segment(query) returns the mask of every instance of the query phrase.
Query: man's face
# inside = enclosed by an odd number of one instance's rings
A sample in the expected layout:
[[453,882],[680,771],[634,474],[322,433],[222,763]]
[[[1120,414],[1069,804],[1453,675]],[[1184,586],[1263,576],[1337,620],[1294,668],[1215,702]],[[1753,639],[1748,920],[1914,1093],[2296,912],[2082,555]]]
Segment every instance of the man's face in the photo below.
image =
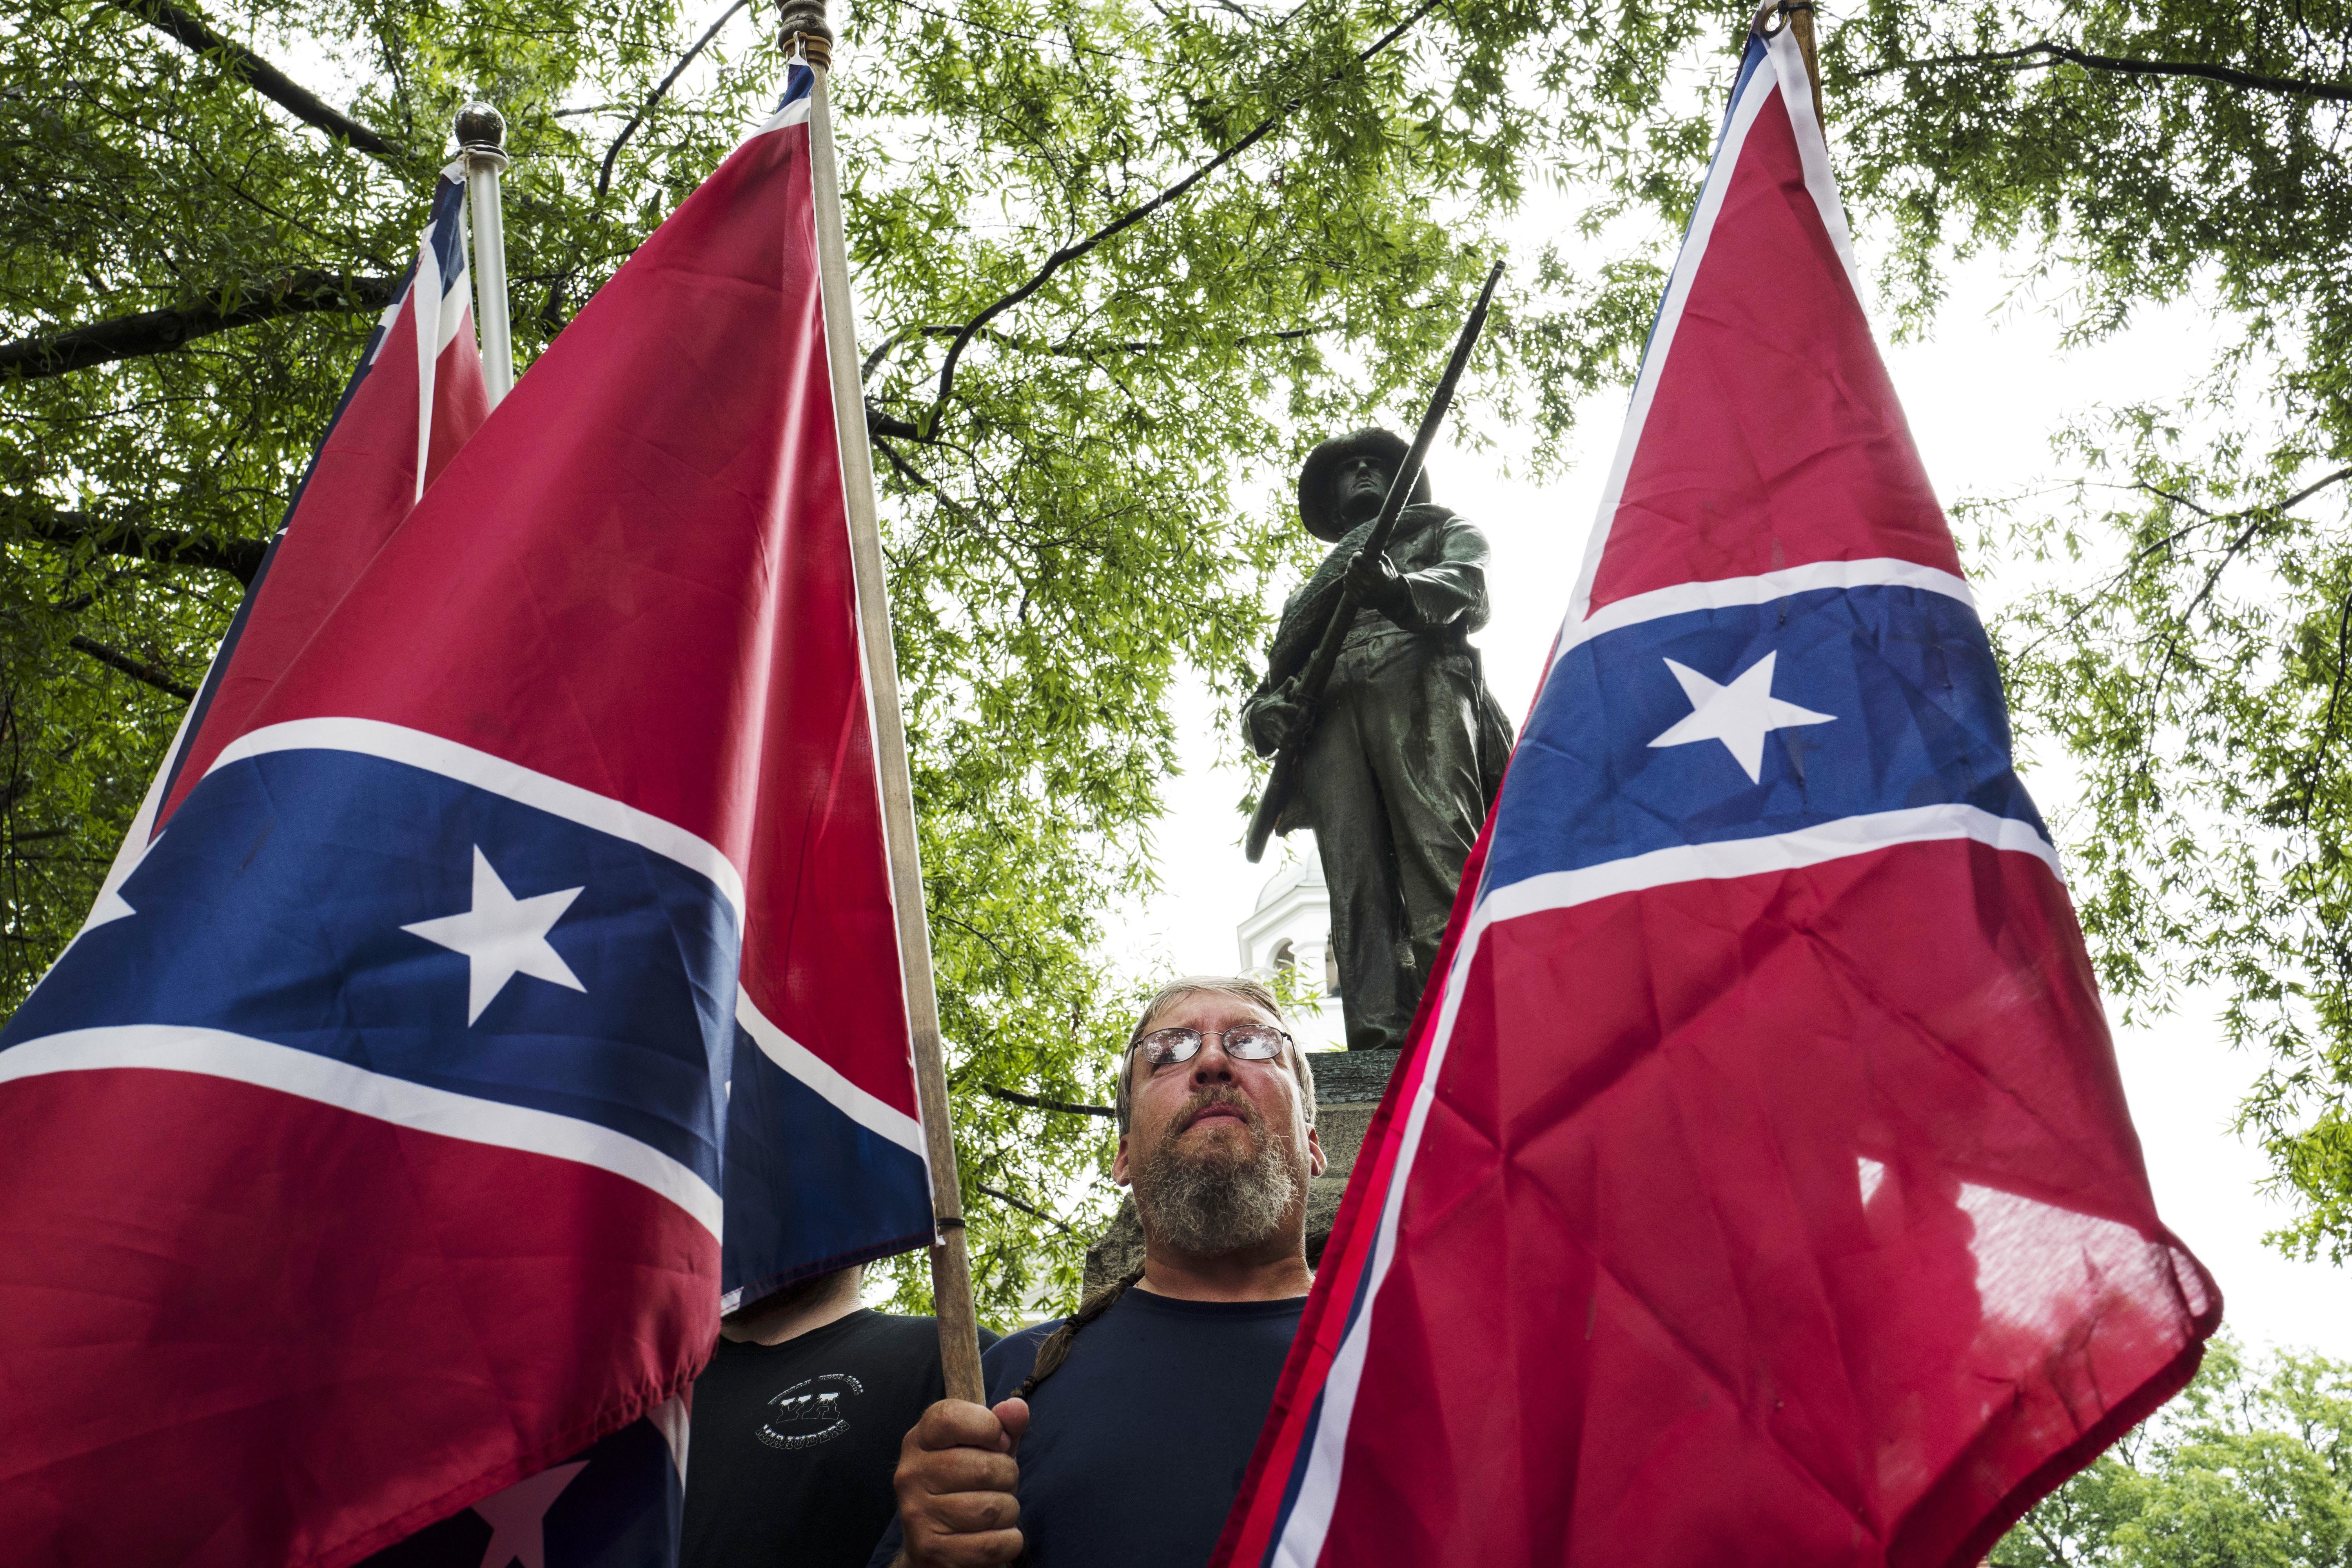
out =
[[1351,528],[1374,517],[1387,494],[1394,473],[1393,467],[1374,457],[1358,454],[1344,460],[1336,470],[1337,515]]
[[1307,1127],[1297,1079],[1286,1059],[1237,1060],[1225,1055],[1221,1030],[1244,1024],[1280,1025],[1280,1020],[1243,998],[1216,993],[1197,993],[1178,999],[1150,1021],[1150,1029],[1191,1027],[1208,1037],[1191,1060],[1154,1068],[1138,1053],[1130,1058],[1130,1127],[1120,1139],[1112,1178],[1123,1185],[1137,1181],[1139,1205],[1150,1207],[1155,1173],[1202,1177],[1228,1176],[1246,1181],[1292,1174],[1283,1206],[1302,1215],[1306,1178],[1321,1173],[1325,1163],[1313,1130]]

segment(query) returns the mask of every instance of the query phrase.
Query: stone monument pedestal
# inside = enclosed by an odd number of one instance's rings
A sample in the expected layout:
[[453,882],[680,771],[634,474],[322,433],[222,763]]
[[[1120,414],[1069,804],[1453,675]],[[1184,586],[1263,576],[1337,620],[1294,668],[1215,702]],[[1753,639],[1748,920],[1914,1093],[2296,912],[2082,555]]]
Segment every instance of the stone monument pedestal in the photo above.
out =
[[[1318,1263],[1360,1144],[1402,1053],[1391,1050],[1318,1051],[1307,1055],[1317,1088],[1317,1132],[1327,1161],[1326,1173],[1309,1183],[1306,1253],[1310,1264]],[[1132,1271],[1142,1264],[1144,1241],[1131,1195],[1124,1197],[1108,1229],[1087,1248],[1083,1289],[1088,1295]]]

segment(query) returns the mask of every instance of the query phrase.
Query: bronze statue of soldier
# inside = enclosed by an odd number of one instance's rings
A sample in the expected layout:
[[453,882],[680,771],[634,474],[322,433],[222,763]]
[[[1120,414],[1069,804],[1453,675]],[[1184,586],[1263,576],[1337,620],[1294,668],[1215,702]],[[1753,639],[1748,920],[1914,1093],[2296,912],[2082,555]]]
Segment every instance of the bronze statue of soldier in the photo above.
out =
[[[1365,429],[1323,442],[1305,460],[1297,497],[1305,528],[1335,548],[1289,599],[1270,649],[1268,675],[1242,710],[1243,732],[1261,755],[1271,755],[1310,722],[1297,791],[1284,805],[1276,831],[1313,830],[1330,896],[1332,939],[1349,1049],[1402,1047],[1437,952],[1464,864],[1497,789],[1512,742],[1512,727],[1486,686],[1478,654],[1466,638],[1488,620],[1487,542],[1476,526],[1431,500],[1427,470],[1420,476],[1384,554],[1358,560],[1393,477],[1408,457],[1407,442],[1385,429]],[[1351,579],[1360,605],[1348,629],[1330,680],[1310,715],[1297,680]]]

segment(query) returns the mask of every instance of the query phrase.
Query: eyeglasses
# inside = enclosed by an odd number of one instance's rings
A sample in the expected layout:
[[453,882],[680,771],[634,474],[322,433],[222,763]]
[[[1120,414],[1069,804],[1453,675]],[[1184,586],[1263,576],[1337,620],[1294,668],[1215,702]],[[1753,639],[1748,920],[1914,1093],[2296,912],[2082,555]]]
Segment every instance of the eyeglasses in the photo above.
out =
[[1137,1050],[1153,1068],[1190,1061],[1200,1050],[1206,1037],[1221,1037],[1225,1055],[1235,1059],[1265,1060],[1278,1057],[1284,1046],[1291,1043],[1291,1036],[1271,1026],[1242,1025],[1222,1031],[1202,1032],[1187,1027],[1165,1028],[1147,1034],[1137,1042]]

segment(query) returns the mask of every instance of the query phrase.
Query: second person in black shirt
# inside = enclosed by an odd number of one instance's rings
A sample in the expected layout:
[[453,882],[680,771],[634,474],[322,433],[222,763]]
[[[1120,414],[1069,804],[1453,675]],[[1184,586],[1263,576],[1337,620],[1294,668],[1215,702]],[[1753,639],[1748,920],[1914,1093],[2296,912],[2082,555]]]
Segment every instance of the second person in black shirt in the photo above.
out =
[[695,1383],[688,1460],[681,1568],[860,1568],[893,1514],[892,1472],[905,1429],[944,1392],[935,1320],[883,1314],[860,1306],[861,1266],[791,1287],[725,1319],[713,1358]]

